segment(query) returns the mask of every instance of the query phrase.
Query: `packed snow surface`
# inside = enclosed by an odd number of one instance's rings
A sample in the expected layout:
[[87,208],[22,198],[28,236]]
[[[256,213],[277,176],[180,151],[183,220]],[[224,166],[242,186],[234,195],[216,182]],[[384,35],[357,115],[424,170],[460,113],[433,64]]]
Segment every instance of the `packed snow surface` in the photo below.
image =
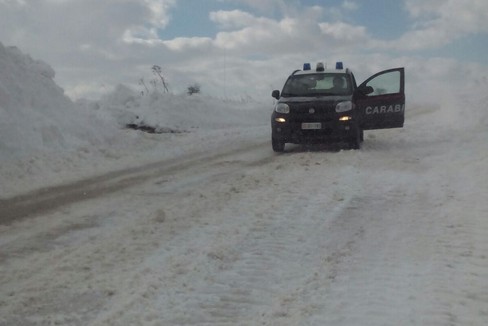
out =
[[[366,132],[362,150],[342,150],[335,146],[288,146],[285,154],[277,155],[271,151],[269,121],[272,101],[264,103],[248,99],[229,101],[197,95],[154,94],[143,96],[123,86],[101,100],[72,102],[54,82],[54,69],[12,47],[0,47],[0,325],[485,325],[488,318],[488,176],[488,119],[486,83],[448,93],[433,94],[431,103],[417,103],[408,97],[405,128]],[[149,125],[154,133],[136,130]]]

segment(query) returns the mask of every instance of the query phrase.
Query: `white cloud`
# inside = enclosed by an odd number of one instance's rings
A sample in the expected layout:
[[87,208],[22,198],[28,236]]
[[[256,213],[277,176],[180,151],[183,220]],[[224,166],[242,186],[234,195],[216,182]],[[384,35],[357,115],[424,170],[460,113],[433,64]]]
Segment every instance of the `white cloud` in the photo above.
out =
[[26,5],[26,0],[0,0],[0,5],[9,5],[13,6],[14,5],[18,5],[22,6]]
[[488,33],[488,21],[487,17],[488,9],[488,2],[485,0],[406,0],[406,8],[415,22],[413,30],[407,32],[398,40],[385,45],[399,49],[418,50],[441,47],[450,43],[466,35],[480,33]]
[[133,26],[135,27],[128,28],[123,32],[122,41],[128,44],[154,45],[162,43],[160,39],[159,40],[158,32],[156,28],[150,28],[142,26]]
[[292,15],[286,15],[279,20],[263,17],[258,17],[248,12],[238,10],[211,12],[210,17],[223,31],[218,33],[212,43],[215,47],[245,54],[257,53],[265,53],[271,56],[286,53],[290,54],[297,53],[311,53],[322,50],[327,52],[331,51],[333,47],[337,49],[354,48],[360,46],[364,47],[369,38],[365,27],[348,24],[341,21],[331,22],[321,22],[321,18],[324,12],[321,7],[314,6],[305,9]]
[[256,9],[261,12],[266,13],[272,12],[277,10],[283,12],[287,12],[291,8],[298,7],[300,1],[296,0],[219,0],[222,2],[229,2],[239,4],[244,4],[251,7]]
[[347,10],[352,11],[359,9],[359,6],[355,1],[345,0],[342,5],[342,9],[343,8]]
[[344,61],[347,67],[368,60],[368,65],[362,65],[358,73],[363,75],[391,66],[412,64],[407,57],[397,58],[386,54],[380,55],[384,49],[421,49],[446,44],[464,35],[488,30],[482,13],[488,12],[487,2],[471,0],[406,0],[405,7],[414,23],[413,28],[397,41],[373,40],[366,27],[354,24],[348,15],[359,8],[360,1],[346,0],[335,7],[316,6],[308,7],[300,6],[300,1],[268,0],[221,0],[230,3],[242,3],[260,10],[254,11],[234,10],[209,12],[209,18],[219,30],[216,34],[203,37],[188,35],[163,40],[160,33],[171,21],[171,10],[178,5],[177,0],[4,0],[0,0],[0,40],[7,45],[17,45],[24,51],[51,64],[57,72],[57,82],[73,96],[97,95],[109,90],[118,83],[136,83],[142,77],[152,77],[150,67],[155,64],[163,66],[172,91],[184,90],[192,82],[200,82],[203,91],[215,91],[218,96],[220,89],[234,89],[233,93],[262,94],[268,95],[272,87],[279,88],[288,73],[299,68],[304,61]]
[[142,2],[146,11],[145,19],[135,24],[128,26],[126,30],[123,33],[122,39],[124,42],[131,43],[147,44],[152,45],[159,43],[158,29],[166,27],[170,20],[169,10],[176,4],[176,0],[143,0]]
[[210,20],[218,24],[220,28],[225,29],[232,29],[239,28],[256,24],[260,24],[265,23],[266,19],[259,19],[248,13],[240,10],[226,11],[220,10],[222,11],[211,12],[209,15]]
[[356,26],[352,25],[342,22],[338,22],[334,23],[320,23],[319,25],[322,32],[327,36],[335,40],[342,42],[361,42],[368,41],[368,37],[367,32],[365,27],[361,26]]
[[[24,1],[25,5],[21,8],[8,1],[0,10],[0,21],[10,25],[0,30],[0,36],[4,42],[19,45],[25,48],[35,47],[40,48],[47,41],[51,47],[57,47],[59,51],[64,52],[80,43],[90,43],[112,47],[116,41],[120,41],[122,37],[127,31],[133,35],[148,37],[155,37],[154,30],[166,26],[170,19],[169,10],[174,5],[176,0],[106,0],[102,1],[94,0],[75,1],[71,0],[41,0],[39,1]],[[38,40],[37,44],[31,42]]]
[[144,2],[149,9],[151,13],[151,17],[150,21],[153,26],[161,28],[161,27],[165,27],[168,23],[170,19],[169,10],[172,7],[176,4],[176,0],[144,0]]
[[174,51],[184,51],[198,48],[202,49],[203,48],[209,48],[212,42],[211,38],[203,37],[181,37],[161,42],[170,49]]

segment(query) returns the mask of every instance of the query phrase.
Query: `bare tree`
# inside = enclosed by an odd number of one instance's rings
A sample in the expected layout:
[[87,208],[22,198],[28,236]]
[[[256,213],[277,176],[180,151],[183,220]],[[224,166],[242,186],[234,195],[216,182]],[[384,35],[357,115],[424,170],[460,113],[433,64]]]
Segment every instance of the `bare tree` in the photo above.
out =
[[[146,90],[146,94],[150,93],[149,92],[148,87],[147,87],[143,78],[142,78],[139,80],[139,84],[143,86],[144,86],[145,90]],[[144,95],[144,91],[142,91],[141,94]]]
[[161,67],[157,65],[153,65],[152,68],[152,70],[153,74],[154,74],[160,78],[162,84],[165,91],[165,92],[169,92],[166,81],[165,80],[162,73],[162,69]]

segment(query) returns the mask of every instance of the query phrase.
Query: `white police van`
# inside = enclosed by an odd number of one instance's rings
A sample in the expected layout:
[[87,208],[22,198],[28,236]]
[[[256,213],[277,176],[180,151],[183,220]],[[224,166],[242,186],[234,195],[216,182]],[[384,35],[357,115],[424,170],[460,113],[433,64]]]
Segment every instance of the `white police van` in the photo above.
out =
[[335,69],[326,69],[322,63],[318,63],[315,70],[311,70],[311,64],[305,63],[302,70],[296,70],[288,78],[281,92],[277,90],[272,91],[272,95],[277,101],[271,117],[272,137],[272,149],[277,152],[283,152],[287,143],[301,144],[310,143],[344,142],[354,149],[359,149],[363,140],[363,131],[367,130],[403,127],[404,121],[405,99],[404,89],[405,79],[405,72],[403,67],[390,69],[376,73],[358,86],[353,73],[348,69],[344,69],[342,62],[337,62]]

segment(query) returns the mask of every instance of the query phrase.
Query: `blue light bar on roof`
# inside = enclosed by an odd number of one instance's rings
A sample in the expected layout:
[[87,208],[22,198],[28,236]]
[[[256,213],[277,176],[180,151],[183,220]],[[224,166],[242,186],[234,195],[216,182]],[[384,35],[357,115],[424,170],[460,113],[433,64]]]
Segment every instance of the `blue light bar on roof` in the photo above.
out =
[[303,68],[304,71],[309,70],[311,70],[311,66],[310,63],[304,63]]
[[341,70],[343,69],[343,62],[336,62],[336,69]]

